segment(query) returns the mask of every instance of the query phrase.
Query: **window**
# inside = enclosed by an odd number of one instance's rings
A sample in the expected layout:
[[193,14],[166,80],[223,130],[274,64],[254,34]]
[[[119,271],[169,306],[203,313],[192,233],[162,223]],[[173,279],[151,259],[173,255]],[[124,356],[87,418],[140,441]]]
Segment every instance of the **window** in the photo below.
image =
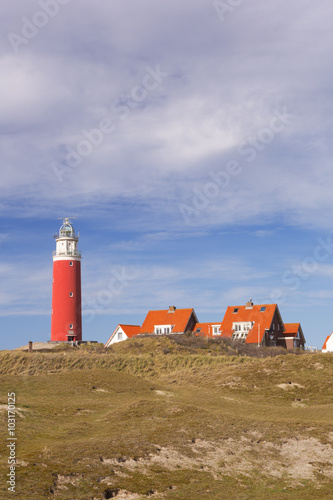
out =
[[73,292],[70,292],[69,295],[71,297],[75,296],[74,295]]
[[118,333],[118,340],[122,340],[122,333],[120,330]]
[[260,312],[264,312],[266,310],[266,306],[262,306],[264,307],[261,307]]
[[165,334],[169,334],[172,332],[173,326],[171,325],[155,325],[154,328],[154,334],[159,335]]
[[273,329],[274,331],[275,329],[275,325],[274,323],[272,327]]
[[213,326],[213,335],[219,335],[219,326]]
[[239,309],[240,308],[234,308],[233,313],[238,313]]
[[201,328],[197,328],[196,333],[200,333],[201,332]]
[[70,261],[69,264],[71,266],[73,266],[73,261]]
[[70,324],[69,327],[70,330],[73,330],[73,324]]

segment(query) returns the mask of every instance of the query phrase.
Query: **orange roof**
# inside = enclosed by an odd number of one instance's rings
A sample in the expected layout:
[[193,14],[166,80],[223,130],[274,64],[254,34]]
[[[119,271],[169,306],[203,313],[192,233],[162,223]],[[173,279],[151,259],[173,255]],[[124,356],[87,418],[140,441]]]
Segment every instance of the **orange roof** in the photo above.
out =
[[254,322],[253,328],[249,332],[246,339],[246,343],[257,343],[262,341],[265,331],[270,329],[277,306],[277,304],[261,304],[259,305],[253,305],[251,308],[246,306],[229,306],[226,311],[224,318],[221,325],[222,336],[231,337],[233,332],[233,322]]
[[131,338],[139,333],[140,327],[139,325],[128,325],[120,324],[117,326],[120,326],[125,333],[127,337]]
[[300,323],[286,323],[284,324],[285,328],[285,332],[284,330],[283,335],[285,337],[296,337],[300,327]]
[[333,333],[329,335],[328,335],[326,339],[322,348],[323,349],[327,349],[327,342]]
[[192,314],[194,314],[194,318],[197,323],[197,318],[194,309],[175,309],[173,313],[169,309],[165,310],[149,311],[140,329],[140,334],[146,334],[144,333],[153,334],[156,325],[173,325],[172,333],[185,333],[188,324]]
[[[213,336],[213,331],[212,327],[215,326],[222,326],[217,322],[211,322],[207,323],[196,323],[193,329],[193,333],[197,335],[208,336]],[[200,329],[199,333],[197,330],[199,330]]]

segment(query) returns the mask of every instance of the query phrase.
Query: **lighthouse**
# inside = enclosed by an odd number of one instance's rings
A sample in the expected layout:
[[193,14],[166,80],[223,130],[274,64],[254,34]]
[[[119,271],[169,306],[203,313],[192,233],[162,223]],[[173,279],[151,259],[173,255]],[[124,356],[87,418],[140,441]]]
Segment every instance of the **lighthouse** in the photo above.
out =
[[53,273],[52,296],[51,338],[51,341],[82,341],[82,335],[81,289],[81,253],[78,249],[78,245],[79,235],[75,233],[74,228],[69,218],[65,218],[60,228],[59,233],[54,236],[56,243],[56,249],[53,253]]

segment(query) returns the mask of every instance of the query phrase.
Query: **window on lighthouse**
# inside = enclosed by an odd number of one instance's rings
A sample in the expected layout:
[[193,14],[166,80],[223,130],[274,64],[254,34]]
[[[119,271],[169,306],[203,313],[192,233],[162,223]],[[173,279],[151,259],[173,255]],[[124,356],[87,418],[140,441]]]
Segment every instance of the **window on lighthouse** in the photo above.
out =
[[73,266],[73,262],[71,260],[69,264],[71,266]]
[[71,297],[75,296],[74,295],[73,292],[70,292],[69,295]]

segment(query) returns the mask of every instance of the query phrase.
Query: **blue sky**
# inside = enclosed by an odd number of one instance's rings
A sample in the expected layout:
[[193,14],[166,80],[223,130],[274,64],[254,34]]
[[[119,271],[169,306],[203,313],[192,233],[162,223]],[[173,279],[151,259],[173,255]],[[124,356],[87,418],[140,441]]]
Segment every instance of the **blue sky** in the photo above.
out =
[[198,0],[158,2],[151,0],[112,2],[79,0],[15,1],[3,7],[0,88],[1,175],[0,180],[0,328],[2,349],[14,348],[29,342],[50,339],[50,325],[53,235],[59,228],[58,217],[75,216],[74,227],[81,232],[79,246],[83,254],[83,338],[105,342],[118,323],[141,324],[149,308],[194,307],[200,321],[221,321],[228,305],[244,304],[251,296],[255,303],[278,303],[284,322],[301,322],[308,346],[321,346],[332,329],[333,273],[332,214],[332,71],[333,36],[331,28],[333,5],[327,0],[316,4],[310,1],[256,0],[239,2]]

